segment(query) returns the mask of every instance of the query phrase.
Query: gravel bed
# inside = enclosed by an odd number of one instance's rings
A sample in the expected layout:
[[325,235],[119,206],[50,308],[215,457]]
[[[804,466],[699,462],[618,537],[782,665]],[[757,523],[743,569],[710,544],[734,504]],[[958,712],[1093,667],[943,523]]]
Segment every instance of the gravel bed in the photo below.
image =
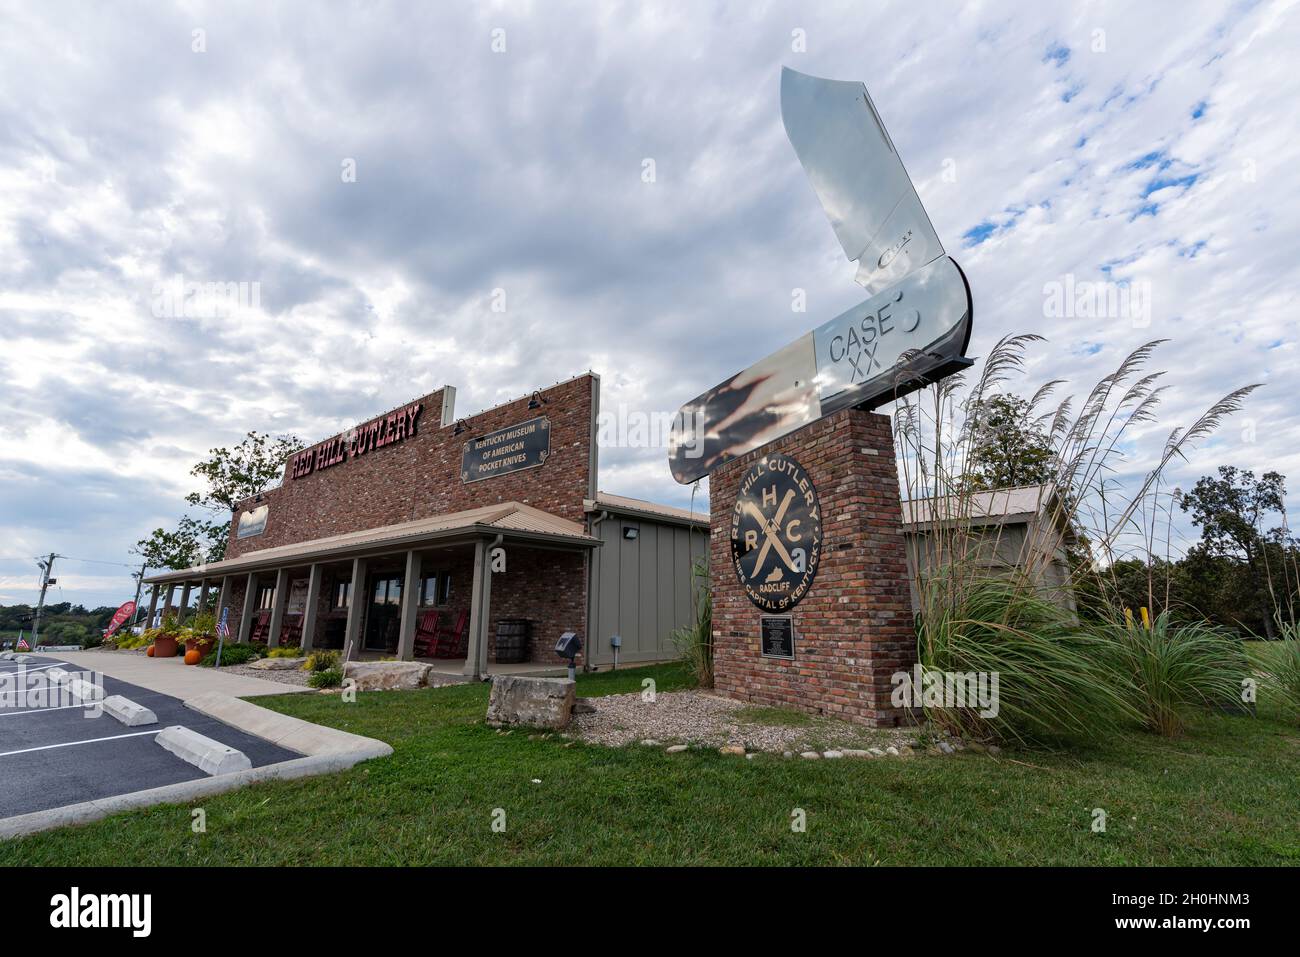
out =
[[251,663],[239,665],[223,665],[219,670],[223,673],[262,679],[294,686],[305,687],[309,685],[310,672],[300,669],[259,669],[251,667]]
[[769,708],[758,708],[707,692],[697,690],[659,693],[654,702],[643,701],[639,692],[588,699],[597,711],[593,714],[576,714],[565,734],[569,737],[613,747],[647,741],[657,744],[693,744],[713,747],[740,746],[752,751],[776,752],[836,748],[910,748],[917,735],[913,729],[872,729],[833,719]]

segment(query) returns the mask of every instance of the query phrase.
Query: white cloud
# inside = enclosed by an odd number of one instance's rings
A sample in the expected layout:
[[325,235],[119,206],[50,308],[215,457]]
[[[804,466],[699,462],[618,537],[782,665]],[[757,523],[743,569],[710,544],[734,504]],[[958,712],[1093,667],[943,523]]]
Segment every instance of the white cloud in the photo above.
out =
[[[591,367],[602,374],[603,404],[666,411],[863,298],[781,129],[778,100],[779,66],[867,82],[947,247],[965,266],[977,300],[976,356],[1006,332],[1040,331],[1052,340],[1031,357],[1032,384],[1061,375],[1083,390],[1144,339],[1170,337],[1158,360],[1172,386],[1159,436],[1242,382],[1267,382],[1243,416],[1257,424],[1250,441],[1236,420],[1172,477],[1186,485],[1221,462],[1285,472],[1300,495],[1297,413],[1288,388],[1297,374],[1294,278],[1300,231],[1293,57],[1299,33],[1291,3],[1178,5],[1079,4],[1017,4],[1007,0],[955,8],[899,2],[887,6],[774,4],[735,13],[670,3],[599,9],[585,4],[447,8],[382,3],[322,12],[307,4],[231,10],[225,3],[158,7],[7,6],[0,18],[0,473],[22,477],[0,490],[0,559],[52,549],[118,561],[151,526],[175,519],[195,459],[251,427],[316,437],[449,381],[468,412]],[[1149,281],[1152,322],[1044,318],[1043,285],[1065,277]],[[259,282],[261,308],[226,319],[158,319],[151,311],[152,284],[180,274],[194,281]],[[691,490],[672,485],[660,450],[611,449],[601,454],[604,488],[686,504]],[[123,586],[87,581],[85,601],[115,603]],[[487,303],[494,287],[508,290],[509,311],[493,314]],[[491,53],[491,29],[506,28],[508,53]],[[793,288],[807,290],[808,313],[790,312]],[[190,51],[194,27],[207,30],[207,53]],[[356,160],[357,182],[341,182],[341,162]],[[0,562],[0,572],[23,582],[28,568]],[[655,159],[657,182],[641,182],[643,159]],[[790,50],[793,29],[806,32],[807,53]]]

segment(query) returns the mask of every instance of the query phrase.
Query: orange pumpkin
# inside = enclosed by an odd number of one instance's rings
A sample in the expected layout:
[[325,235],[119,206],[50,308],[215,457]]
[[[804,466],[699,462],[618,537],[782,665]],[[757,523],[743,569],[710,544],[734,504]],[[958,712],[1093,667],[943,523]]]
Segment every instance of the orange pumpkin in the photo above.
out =
[[146,651],[146,657],[154,657],[154,648],[151,644]]
[[202,653],[197,649],[187,650],[184,656],[184,663],[187,665],[197,665],[202,659]]

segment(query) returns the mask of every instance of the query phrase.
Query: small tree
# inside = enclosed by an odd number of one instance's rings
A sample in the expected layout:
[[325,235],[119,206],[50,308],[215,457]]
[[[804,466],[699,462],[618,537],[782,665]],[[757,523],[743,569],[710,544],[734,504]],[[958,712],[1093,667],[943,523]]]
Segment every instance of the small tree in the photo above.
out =
[[994,394],[973,404],[969,412],[970,430],[969,457],[963,477],[964,486],[973,491],[1040,485],[1051,480],[1054,455],[1049,437],[1034,416],[1034,409],[1029,401],[1012,394]]
[[1180,508],[1191,514],[1193,524],[1202,529],[1201,546],[1206,555],[1231,559],[1243,564],[1249,575],[1248,595],[1252,608],[1262,619],[1267,638],[1274,638],[1274,592],[1269,563],[1269,538],[1282,539],[1280,527],[1266,534],[1262,526],[1269,513],[1283,514],[1285,494],[1284,476],[1274,471],[1266,472],[1259,480],[1251,470],[1240,470],[1234,466],[1219,466],[1217,477],[1204,475],[1182,499]]
[[183,569],[200,563],[221,560],[230,532],[231,514],[238,503],[264,491],[278,480],[288,456],[303,448],[302,440],[292,435],[273,437],[250,430],[240,443],[232,448],[221,447],[210,450],[209,456],[191,468],[191,474],[204,480],[207,488],[186,495],[187,504],[210,512],[211,519],[182,517],[174,529],[156,528],[148,538],[138,541],[134,550],[153,568]]

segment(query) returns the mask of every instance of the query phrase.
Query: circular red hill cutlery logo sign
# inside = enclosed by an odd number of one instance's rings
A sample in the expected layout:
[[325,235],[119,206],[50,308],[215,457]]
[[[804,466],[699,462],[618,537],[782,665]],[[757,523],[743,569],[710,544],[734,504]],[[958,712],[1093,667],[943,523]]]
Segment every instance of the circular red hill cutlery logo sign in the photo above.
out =
[[745,473],[740,482],[731,522],[732,558],[737,577],[752,602],[765,611],[782,611],[790,609],[805,597],[813,582],[820,559],[822,536],[821,510],[815,487],[805,471],[794,458],[774,453],[759,459]]

